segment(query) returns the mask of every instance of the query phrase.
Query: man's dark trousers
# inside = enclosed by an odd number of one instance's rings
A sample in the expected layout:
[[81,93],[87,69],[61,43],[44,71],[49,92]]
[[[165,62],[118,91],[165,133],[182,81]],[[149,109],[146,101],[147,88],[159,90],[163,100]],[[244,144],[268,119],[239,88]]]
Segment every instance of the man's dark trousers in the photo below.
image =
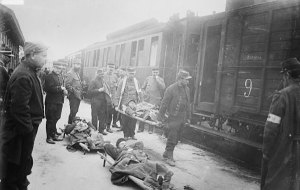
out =
[[121,124],[123,128],[124,137],[133,137],[135,134],[135,130],[136,124],[137,120],[130,117],[123,114],[122,113],[121,120]]
[[68,124],[72,124],[73,120],[75,117],[78,111],[80,103],[81,100],[72,95],[70,95],[69,98],[70,109],[70,113],[68,121]]
[[4,165],[5,167],[1,170],[5,171],[3,173],[3,177],[1,180],[0,190],[27,190],[27,187],[29,184],[27,177],[31,172],[32,167],[33,165],[33,161],[32,154],[34,143],[38,128],[39,124],[33,124],[33,131],[27,134],[26,134],[21,138],[22,142],[22,146],[21,148],[22,150],[20,163],[18,164],[7,161],[6,162],[4,158]]
[[46,119],[47,119],[46,124],[46,129],[47,139],[52,138],[54,138],[57,131],[56,126],[57,121],[61,118],[61,116],[62,108],[63,104],[60,104],[50,103],[45,105]]
[[174,154],[173,153],[174,149],[177,144],[179,139],[177,138],[179,137],[178,135],[182,126],[184,125],[184,118],[181,117],[169,116],[168,121],[168,128],[166,148],[165,149],[166,153],[170,155],[170,156]]
[[[91,102],[91,106],[92,124],[98,129],[99,132],[103,132],[105,130],[106,122],[106,102],[103,98],[103,100],[99,100]],[[98,120],[99,122],[99,127],[97,128],[98,124]]]

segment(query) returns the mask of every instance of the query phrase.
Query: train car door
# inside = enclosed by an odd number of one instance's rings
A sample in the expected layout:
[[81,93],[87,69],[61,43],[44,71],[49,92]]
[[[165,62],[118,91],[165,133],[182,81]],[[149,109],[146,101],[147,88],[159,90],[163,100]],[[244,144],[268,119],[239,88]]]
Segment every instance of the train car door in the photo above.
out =
[[198,98],[197,107],[208,112],[214,112],[216,108],[215,99],[216,95],[217,79],[217,73],[219,58],[221,44],[222,20],[218,20],[216,21],[211,21],[205,24],[205,26],[202,41],[202,50],[200,53],[202,54],[200,62],[200,73],[198,93]]

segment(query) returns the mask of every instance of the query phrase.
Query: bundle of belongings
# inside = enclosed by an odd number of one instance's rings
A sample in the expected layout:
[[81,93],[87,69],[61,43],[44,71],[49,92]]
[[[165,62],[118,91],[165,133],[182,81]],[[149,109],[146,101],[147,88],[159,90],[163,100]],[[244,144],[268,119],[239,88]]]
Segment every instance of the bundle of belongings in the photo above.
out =
[[144,146],[141,141],[135,143],[129,146],[126,145],[125,139],[121,138],[117,140],[116,147],[109,143],[104,145],[104,148],[107,154],[111,156],[116,162],[111,166],[110,171],[112,173],[111,180],[113,184],[121,185],[127,181],[129,175],[133,176],[143,181],[144,185],[156,189],[172,189],[173,187],[170,183],[171,179],[174,173],[168,169],[164,164],[158,162],[150,161],[148,156],[143,150]]
[[105,141],[104,140],[102,134],[99,133],[93,125],[85,120],[78,117],[75,117],[73,123],[71,124],[66,125],[65,130],[64,128],[64,133],[68,135],[68,138],[69,144],[67,147],[68,150],[81,150],[88,151],[88,152],[92,150],[96,151],[102,149],[103,149],[104,143],[110,143]]
[[147,120],[155,122],[158,122],[157,116],[159,112],[159,108],[156,106],[152,104],[145,102],[141,102],[137,104],[133,101],[128,102],[128,106],[124,106],[123,104],[123,110],[129,115],[141,118]]

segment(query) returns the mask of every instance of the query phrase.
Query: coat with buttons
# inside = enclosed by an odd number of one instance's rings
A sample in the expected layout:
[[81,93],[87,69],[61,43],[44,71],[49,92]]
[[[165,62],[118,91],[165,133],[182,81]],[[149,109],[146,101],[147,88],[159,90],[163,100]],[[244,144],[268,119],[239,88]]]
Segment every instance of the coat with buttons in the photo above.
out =
[[[300,134],[295,133],[299,133],[300,123],[300,84],[293,84],[274,94],[272,102],[270,107],[269,114],[264,131],[263,148],[262,148],[264,160],[266,161],[265,168],[266,173],[265,180],[262,180],[263,190],[295,190],[300,188],[298,187],[294,187],[295,183],[294,178],[296,172],[298,172],[298,178],[300,171],[296,171],[296,160],[300,163],[300,154],[296,154],[295,138],[299,139]],[[296,179],[300,181],[300,178]]]
[[5,117],[5,121],[3,126],[1,126],[1,137],[2,149],[0,155],[4,156],[6,161],[7,160],[18,165],[22,155],[25,150],[23,149],[24,147],[30,149],[31,144],[33,139],[28,139],[29,134],[33,133],[34,127],[37,127],[41,122],[44,115],[44,111],[42,89],[40,81],[36,74],[36,70],[32,68],[28,62],[24,61],[16,68],[8,82],[7,87],[7,91],[4,99]]
[[76,73],[73,68],[71,71],[67,73],[67,75],[65,85],[68,92],[68,97],[74,97],[81,100],[82,98],[83,93],[83,89],[81,79],[79,75],[79,73]]

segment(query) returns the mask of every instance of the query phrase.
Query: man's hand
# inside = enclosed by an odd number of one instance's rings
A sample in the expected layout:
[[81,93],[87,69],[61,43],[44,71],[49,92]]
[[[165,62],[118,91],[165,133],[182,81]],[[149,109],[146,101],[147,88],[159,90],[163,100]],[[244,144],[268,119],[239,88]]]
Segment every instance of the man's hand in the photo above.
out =
[[104,90],[103,86],[102,88],[99,88],[98,90],[99,92],[103,92]]

